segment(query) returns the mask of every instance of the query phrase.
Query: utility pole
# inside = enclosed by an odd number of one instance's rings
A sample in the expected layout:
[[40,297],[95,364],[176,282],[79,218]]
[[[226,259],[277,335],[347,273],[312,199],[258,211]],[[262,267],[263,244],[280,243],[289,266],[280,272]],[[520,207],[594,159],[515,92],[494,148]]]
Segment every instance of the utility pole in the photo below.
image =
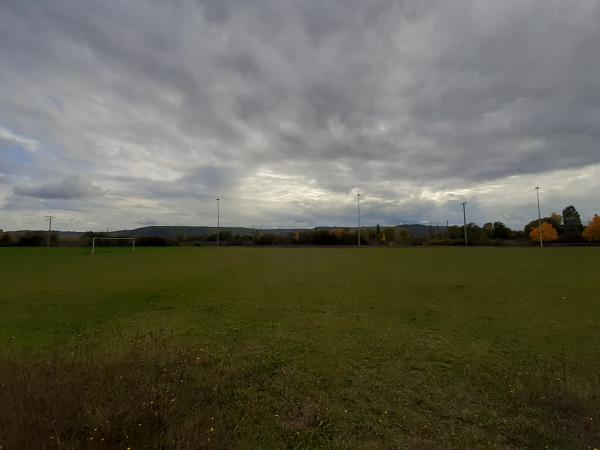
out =
[[56,217],[52,216],[45,216],[48,220],[49,218],[49,227],[47,237],[47,247],[50,247],[50,238],[52,227],[52,219]]
[[360,225],[360,198],[361,194],[359,192],[357,195],[357,214],[358,234],[358,247],[362,246],[361,245],[361,238],[360,234],[361,230]]
[[535,188],[537,196],[538,217],[538,222],[539,240],[540,248],[543,248],[542,227],[541,218],[540,202],[539,195],[539,191],[540,187],[536,186]]
[[466,206],[467,202],[462,202],[463,212],[464,225],[464,229],[465,247],[469,246],[468,245],[467,229],[466,212]]
[[220,198],[216,198],[217,204],[217,247],[221,246],[220,245]]

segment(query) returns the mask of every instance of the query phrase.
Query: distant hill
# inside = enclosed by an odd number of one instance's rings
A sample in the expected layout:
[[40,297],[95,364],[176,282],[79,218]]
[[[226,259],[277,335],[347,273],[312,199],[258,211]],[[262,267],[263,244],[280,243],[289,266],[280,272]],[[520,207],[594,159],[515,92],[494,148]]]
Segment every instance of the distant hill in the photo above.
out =
[[[122,230],[111,232],[108,235],[127,237],[151,237],[174,238],[179,235],[188,236],[206,236],[217,232],[217,227],[199,226],[149,226],[130,230]],[[220,227],[220,232],[230,231],[232,234],[247,235],[258,233],[287,234],[303,230],[297,229],[257,229],[242,227]]]
[[[173,239],[180,235],[185,236],[206,236],[217,232],[217,227],[201,226],[149,226],[128,230],[120,230],[107,233],[109,236],[130,237],[159,237],[169,239]],[[228,231],[235,235],[252,235],[258,233],[268,233],[278,235],[286,235],[290,233],[315,230],[333,230],[337,228],[347,229],[351,231],[356,230],[356,227],[326,227],[304,228],[282,228],[260,229],[245,227],[221,227],[219,231],[223,232]],[[409,230],[415,236],[422,236],[427,234],[431,231],[435,231],[435,226],[431,227],[420,224],[402,224],[395,227]],[[62,239],[76,239],[82,236],[84,232],[52,230]],[[48,230],[21,230],[13,232],[19,235],[32,231],[37,232],[44,233]],[[374,228],[374,226],[361,228]],[[439,227],[442,230],[446,227]]]
[[[126,237],[150,237],[175,238],[179,235],[188,236],[206,236],[217,232],[217,227],[199,226],[149,226],[130,230],[122,230],[111,232],[108,235]],[[355,231],[356,227],[326,227],[304,228],[281,228],[259,229],[244,227],[220,227],[221,232],[228,231],[233,234],[246,235],[252,235],[258,233],[268,233],[278,235],[286,235],[290,233],[315,230],[323,229],[332,230],[338,228],[342,228]],[[428,234],[431,230],[435,230],[435,226],[430,228],[429,226],[420,224],[405,224],[395,226],[409,230],[414,236],[420,236]],[[372,227],[362,227],[365,228],[374,228]]]

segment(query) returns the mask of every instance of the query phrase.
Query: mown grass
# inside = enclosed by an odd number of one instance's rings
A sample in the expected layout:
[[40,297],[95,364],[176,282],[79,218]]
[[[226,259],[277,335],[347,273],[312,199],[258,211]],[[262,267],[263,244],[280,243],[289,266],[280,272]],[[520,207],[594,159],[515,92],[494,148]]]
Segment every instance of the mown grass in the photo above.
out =
[[3,343],[0,364],[0,445],[4,448],[486,448],[592,448],[600,446],[600,282],[598,275],[600,253],[595,249],[328,249],[174,248],[136,250],[135,255],[118,248],[92,257],[80,249],[0,249],[0,339]]

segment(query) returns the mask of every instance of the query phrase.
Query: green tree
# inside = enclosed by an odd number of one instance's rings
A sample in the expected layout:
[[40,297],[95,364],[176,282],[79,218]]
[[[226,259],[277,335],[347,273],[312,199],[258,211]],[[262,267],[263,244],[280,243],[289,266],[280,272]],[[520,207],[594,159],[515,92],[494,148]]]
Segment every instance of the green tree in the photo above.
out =
[[493,238],[494,234],[494,225],[490,222],[483,224],[483,230],[487,237],[489,238]]
[[227,242],[225,241],[230,241],[233,239],[233,235],[231,231],[227,230],[226,230],[219,232],[219,237],[220,241]]
[[461,241],[460,243],[464,244],[464,231],[463,226],[453,225],[448,228],[448,235],[449,239],[453,241],[457,241],[456,244],[458,244],[460,240]]
[[468,223],[467,226],[467,233],[468,239],[470,244],[475,245],[482,244],[486,244],[488,240],[486,234],[483,229],[474,223]]
[[0,232],[0,246],[10,246],[14,244],[13,239],[11,234],[7,232]]
[[581,234],[584,228],[579,214],[575,207],[573,205],[569,205],[564,209],[562,214],[564,233],[563,240],[568,241],[576,241],[581,239]]
[[494,222],[493,227],[493,238],[496,239],[507,239],[511,238],[512,232],[513,231],[504,224],[505,223],[499,222]]
[[[32,232],[28,231],[18,237],[17,246],[32,247],[42,246],[46,244],[47,238],[47,234],[43,232]],[[51,239],[52,241],[52,234]]]

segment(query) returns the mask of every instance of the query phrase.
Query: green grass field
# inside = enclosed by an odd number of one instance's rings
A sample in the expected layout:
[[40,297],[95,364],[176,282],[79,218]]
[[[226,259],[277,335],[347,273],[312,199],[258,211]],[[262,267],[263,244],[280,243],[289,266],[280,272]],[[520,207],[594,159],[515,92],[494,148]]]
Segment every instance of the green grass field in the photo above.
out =
[[[0,339],[2,346],[0,405],[0,449],[42,445],[48,448],[350,448],[592,448],[600,446],[600,248],[569,249],[413,248],[409,249],[259,248],[140,248],[133,255],[123,248],[92,256],[83,249],[0,249]],[[75,398],[65,399],[65,389]]]

